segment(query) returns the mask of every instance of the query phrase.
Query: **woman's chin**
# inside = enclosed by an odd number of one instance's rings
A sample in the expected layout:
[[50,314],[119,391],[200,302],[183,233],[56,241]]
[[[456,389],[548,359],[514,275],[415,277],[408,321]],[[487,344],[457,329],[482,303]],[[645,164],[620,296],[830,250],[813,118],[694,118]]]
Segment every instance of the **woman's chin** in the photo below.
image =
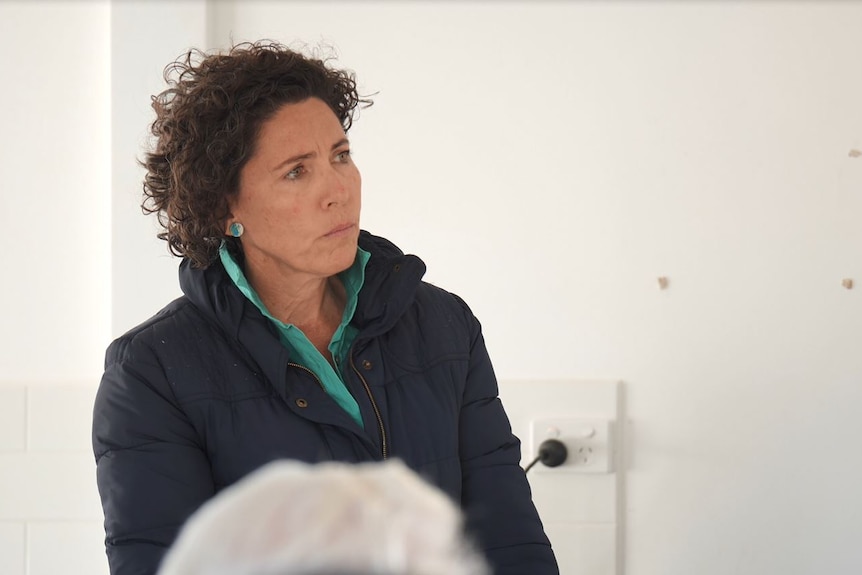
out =
[[334,275],[343,272],[352,266],[355,260],[357,251],[357,244],[355,241],[335,250],[331,254],[330,265],[326,266],[333,271],[329,275]]

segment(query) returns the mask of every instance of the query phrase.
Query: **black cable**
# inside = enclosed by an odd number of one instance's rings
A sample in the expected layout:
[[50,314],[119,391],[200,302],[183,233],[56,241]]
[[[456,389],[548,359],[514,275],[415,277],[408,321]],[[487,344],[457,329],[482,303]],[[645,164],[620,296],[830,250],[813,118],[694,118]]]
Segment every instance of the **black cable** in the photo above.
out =
[[556,467],[563,464],[567,457],[567,449],[564,443],[555,439],[549,439],[542,442],[539,447],[538,455],[527,466],[524,470],[526,474],[536,463],[540,461],[545,465],[549,467]]
[[538,455],[524,468],[525,474],[537,463],[541,460],[541,455]]

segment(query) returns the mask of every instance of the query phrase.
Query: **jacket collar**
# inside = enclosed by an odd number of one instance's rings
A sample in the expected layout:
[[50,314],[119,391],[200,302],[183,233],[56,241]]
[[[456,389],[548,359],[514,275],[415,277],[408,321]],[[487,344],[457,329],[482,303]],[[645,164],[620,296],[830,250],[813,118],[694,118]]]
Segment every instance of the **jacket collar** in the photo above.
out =
[[362,231],[359,238],[359,246],[372,254],[366,268],[366,281],[360,293],[356,311],[354,315],[354,324],[360,331],[359,338],[366,336],[371,337],[384,333],[390,329],[413,303],[416,291],[426,270],[424,262],[415,255],[406,255],[392,243],[385,239]]
[[[425,264],[417,256],[405,255],[396,245],[381,237],[375,236],[363,230],[359,237],[359,246],[371,254],[365,272],[365,282],[359,296],[353,322],[360,332],[357,339],[375,336],[390,330],[413,302],[416,290],[426,270]],[[262,328],[272,332],[273,328],[261,313],[238,289],[228,275],[220,261],[216,260],[206,269],[193,268],[189,261],[184,259],[180,265],[179,274],[180,286],[184,294],[201,313],[236,341],[242,339],[239,334],[259,333]]]

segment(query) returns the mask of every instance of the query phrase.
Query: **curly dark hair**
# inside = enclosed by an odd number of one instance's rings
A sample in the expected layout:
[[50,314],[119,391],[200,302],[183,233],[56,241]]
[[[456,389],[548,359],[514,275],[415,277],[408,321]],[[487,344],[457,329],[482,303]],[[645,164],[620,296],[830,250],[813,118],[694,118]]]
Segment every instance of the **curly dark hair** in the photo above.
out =
[[240,171],[253,153],[261,126],[284,105],[314,98],[323,100],[340,120],[345,132],[351,127],[357,105],[371,105],[372,101],[358,95],[353,72],[330,68],[325,60],[303,55],[279,43],[268,40],[234,45],[227,53],[207,54],[194,48],[164,68],[164,77],[169,87],[151,100],[157,117],[149,129],[156,140],[154,147],[140,163],[145,169],[143,211],[148,214],[156,213],[163,231],[157,237],[166,241],[173,255],[189,258],[195,267],[206,268],[215,259],[224,234],[224,226],[229,215],[229,198],[238,193]]

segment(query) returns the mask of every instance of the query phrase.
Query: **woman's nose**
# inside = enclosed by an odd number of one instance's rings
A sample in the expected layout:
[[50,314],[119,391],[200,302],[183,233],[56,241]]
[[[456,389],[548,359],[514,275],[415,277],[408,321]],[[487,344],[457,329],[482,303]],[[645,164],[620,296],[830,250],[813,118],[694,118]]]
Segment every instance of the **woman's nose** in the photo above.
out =
[[345,202],[349,196],[349,190],[350,182],[348,177],[334,167],[329,170],[329,175],[325,184],[326,188],[325,199],[325,203],[326,207],[336,204]]

